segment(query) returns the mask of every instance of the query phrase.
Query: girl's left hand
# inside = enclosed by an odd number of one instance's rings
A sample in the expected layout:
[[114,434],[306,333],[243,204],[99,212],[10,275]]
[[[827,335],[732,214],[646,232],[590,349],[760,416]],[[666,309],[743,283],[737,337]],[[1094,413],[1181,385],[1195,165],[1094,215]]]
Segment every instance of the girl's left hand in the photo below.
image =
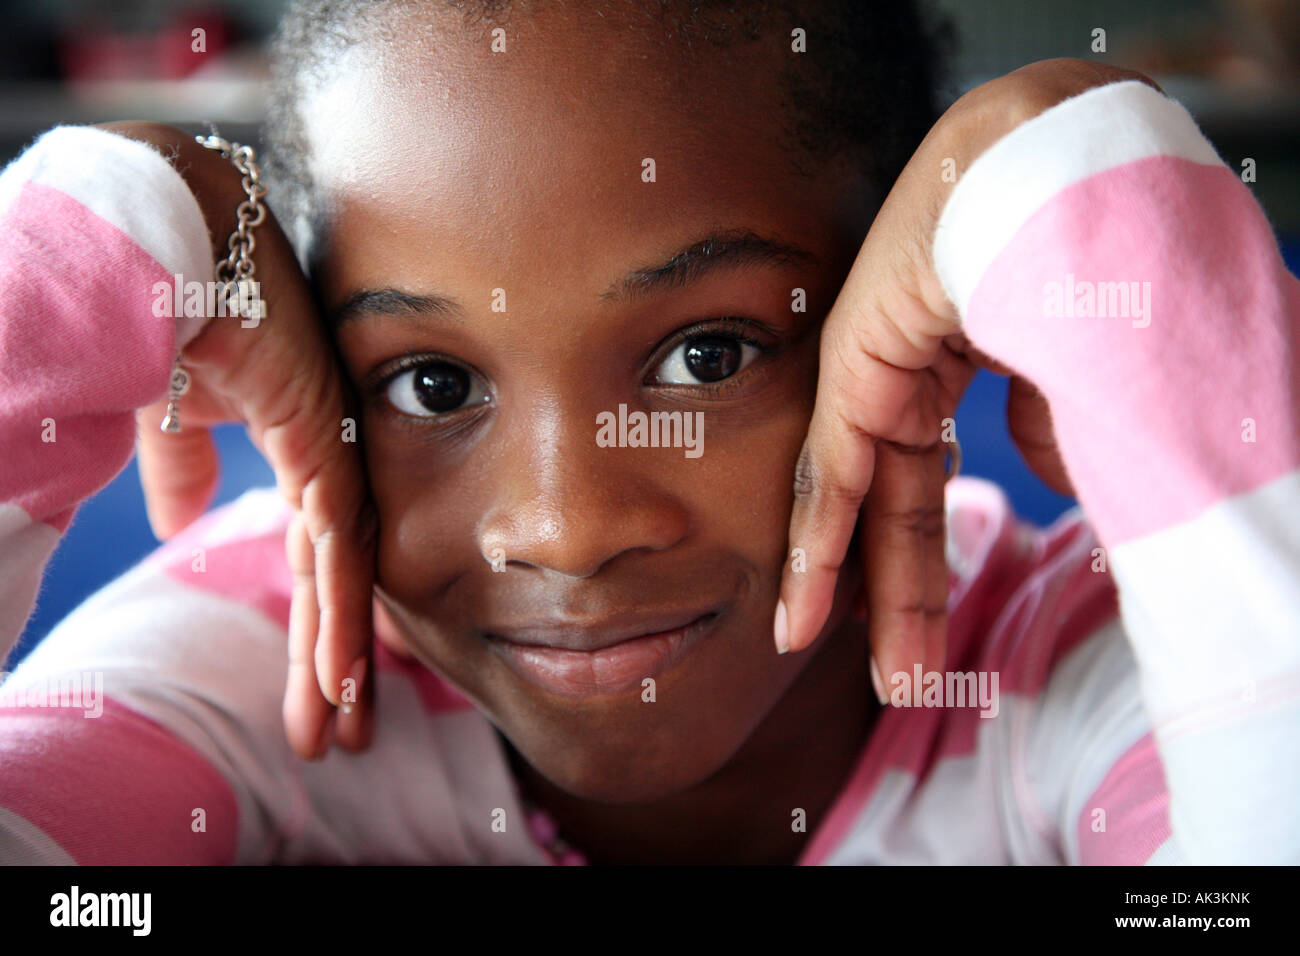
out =
[[[1003,374],[1009,372],[970,346],[933,267],[932,242],[941,213],[954,186],[941,171],[967,169],[980,154],[1027,119],[1094,86],[1147,77],[1091,61],[1051,60],[1035,63],[972,90],[950,107],[917,149],[878,213],[822,331],[817,397],[809,432],[797,464],[789,546],[802,548],[808,560],[802,574],[785,565],[775,623],[776,647],[797,651],[812,645],[829,615],[840,569],[859,519],[876,693],[884,696],[882,677],[921,664],[923,672],[945,669],[949,573],[945,553],[943,419],[950,418],[979,365]],[[1012,433],[1032,469],[1057,491],[1073,493],[1056,448],[1046,401],[1030,382],[1013,376],[1008,413]]]
[[[294,584],[288,626],[287,676],[282,718],[291,748],[303,758],[323,757],[333,740],[352,752],[366,749],[372,736],[374,712],[371,603],[377,521],[368,490],[363,460],[356,444],[342,439],[342,423],[354,412],[347,381],[318,317],[308,283],[282,230],[270,211],[256,231],[257,280],[271,317],[248,327],[228,318],[210,319],[184,350],[191,383],[180,408],[185,430],[169,435],[159,430],[167,401],[138,411],[139,470],[151,525],[161,539],[172,536],[205,512],[219,483],[220,468],[211,428],[227,421],[241,424],[272,467],[278,487],[295,512],[285,539]],[[198,204],[210,234],[213,258],[224,255],[245,192],[235,166],[178,129],[155,122],[105,123],[104,129],[144,142],[173,160]]]

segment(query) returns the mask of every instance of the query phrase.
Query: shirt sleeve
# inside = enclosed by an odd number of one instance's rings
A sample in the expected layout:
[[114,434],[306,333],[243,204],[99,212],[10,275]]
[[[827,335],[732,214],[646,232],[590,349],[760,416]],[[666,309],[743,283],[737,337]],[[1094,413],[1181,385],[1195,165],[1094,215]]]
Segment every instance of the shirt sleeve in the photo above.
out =
[[[181,176],[161,154],[144,144],[94,127],[57,127],[42,136],[0,174],[0,542],[0,663],[10,654],[31,612],[45,566],[80,504],[115,478],[133,454],[136,410],[164,396],[176,351],[198,333],[203,317],[177,317],[159,283],[173,289],[177,276],[207,282],[212,271],[209,237],[200,209]],[[221,776],[191,748],[149,719],[81,684],[79,674],[55,675],[54,694],[76,693],[83,709],[50,708],[12,680],[0,687],[0,862],[213,862],[230,857],[233,799]],[[196,844],[190,830],[194,807],[214,815],[213,838]],[[189,838],[179,855],[171,831]]]
[[210,242],[200,209],[181,176],[159,153],[143,143],[90,127],[58,127],[46,133],[0,174],[0,445],[5,461],[0,473],[0,662],[12,650],[33,607],[43,569],[80,503],[109,483],[129,461],[134,445],[134,412],[165,395],[170,371],[177,349],[197,333],[203,318],[172,318],[173,309],[156,308],[158,282],[171,287],[177,274],[206,281],[212,273]]
[[[1105,761],[1076,798],[1072,857],[1083,863],[1117,859],[1092,833],[1120,834],[1150,862],[1280,864],[1300,857],[1300,555],[1300,404],[1297,385],[1300,284],[1286,269],[1265,216],[1239,177],[1223,163],[1182,106],[1135,80],[1094,89],[1038,115],[995,144],[963,174],[942,214],[934,240],[935,267],[972,343],[1035,383],[1047,397],[1066,470],[1102,546],[1094,570],[1112,576],[1151,734],[1129,721],[1109,752],[1092,747]],[[1074,698],[1119,707],[1112,682]],[[1106,715],[1097,713],[1088,725],[1104,734]]]

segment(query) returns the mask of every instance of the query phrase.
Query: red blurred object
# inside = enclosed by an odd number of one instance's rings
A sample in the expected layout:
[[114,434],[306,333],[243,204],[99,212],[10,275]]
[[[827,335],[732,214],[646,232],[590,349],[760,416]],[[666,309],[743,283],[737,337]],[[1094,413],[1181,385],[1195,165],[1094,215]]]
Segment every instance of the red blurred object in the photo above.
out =
[[65,27],[58,40],[60,61],[65,79],[74,81],[179,79],[187,76],[221,56],[230,44],[233,31],[231,21],[219,11],[193,11],[176,17],[164,27],[152,32],[119,32],[108,26],[103,27],[82,25]]

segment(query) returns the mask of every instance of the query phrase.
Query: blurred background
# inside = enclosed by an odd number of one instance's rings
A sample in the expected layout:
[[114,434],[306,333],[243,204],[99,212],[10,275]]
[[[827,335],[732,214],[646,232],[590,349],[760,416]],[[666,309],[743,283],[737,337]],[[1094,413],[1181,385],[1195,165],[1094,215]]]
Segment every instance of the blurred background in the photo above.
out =
[[[1273,222],[1293,273],[1300,263],[1300,0],[938,0],[930,6],[951,19],[958,43],[949,97],[1034,60],[1059,56],[1092,58],[1145,71],[1190,110],[1229,166],[1240,171],[1244,159],[1255,160],[1256,179],[1250,186]],[[215,122],[227,138],[259,145],[267,64],[264,42],[275,26],[283,0],[48,0],[26,3],[0,2],[0,157],[6,163],[51,125],[151,118],[199,133]],[[157,545],[147,525],[138,477],[133,463],[111,485],[83,506],[47,570],[36,611],[10,666],[85,597],[135,563]],[[1047,524],[1074,503],[1048,490],[1024,467],[1005,430],[1006,381],[981,373],[956,415],[968,473],[984,476],[1004,487],[1020,515]],[[237,427],[220,431],[223,477],[217,503],[227,502],[253,486],[273,484],[271,472]],[[1105,50],[1096,49],[1098,28],[1104,31]]]

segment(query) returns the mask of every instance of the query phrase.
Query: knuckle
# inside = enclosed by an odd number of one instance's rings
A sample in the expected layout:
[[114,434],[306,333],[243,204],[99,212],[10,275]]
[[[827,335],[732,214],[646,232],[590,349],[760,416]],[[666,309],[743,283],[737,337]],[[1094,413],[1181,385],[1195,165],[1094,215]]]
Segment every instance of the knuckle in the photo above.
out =
[[942,604],[930,602],[917,602],[905,606],[899,609],[900,613],[920,616],[928,620],[940,618],[947,614],[946,604]]
[[942,537],[945,529],[945,511],[942,503],[925,505],[888,512],[876,517],[887,521],[896,530],[911,536],[917,536],[927,539]]
[[795,498],[804,502],[815,500],[828,500],[835,503],[861,501],[862,495],[839,478],[831,471],[818,464],[811,452],[805,449],[796,464],[795,477],[793,488]]
[[806,445],[801,452],[796,463],[793,490],[796,499],[807,500],[815,494],[818,484],[810,450]]

